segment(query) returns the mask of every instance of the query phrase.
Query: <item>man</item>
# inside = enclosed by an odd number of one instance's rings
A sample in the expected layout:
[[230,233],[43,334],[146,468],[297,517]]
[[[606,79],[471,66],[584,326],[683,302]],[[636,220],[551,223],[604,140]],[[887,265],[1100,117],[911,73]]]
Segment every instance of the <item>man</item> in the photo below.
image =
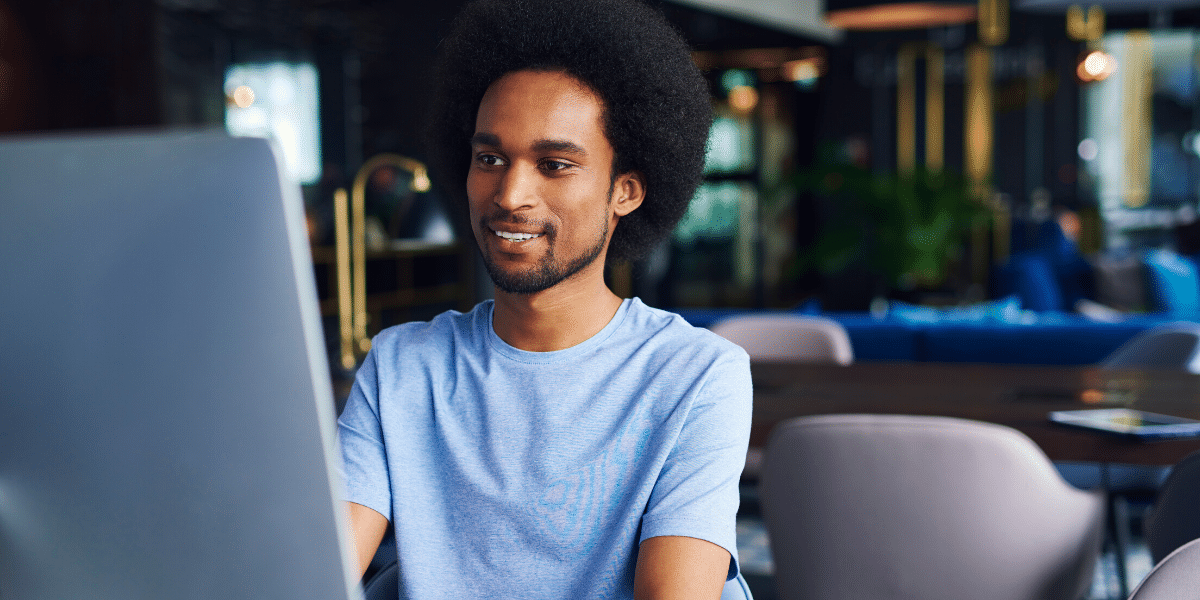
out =
[[466,206],[473,232],[497,294],[468,313],[447,312],[430,321],[393,327],[376,336],[339,423],[352,525],[361,568],[365,569],[391,520],[396,531],[403,598],[718,598],[737,573],[735,534],[737,485],[748,442],[751,394],[748,357],[741,349],[666,312],[616,297],[603,283],[606,258],[635,258],[671,232],[699,181],[710,115],[707,87],[678,35],[654,12],[634,0],[595,0],[570,4],[548,0],[483,0],[467,7],[442,47],[440,92],[433,129],[436,172]]

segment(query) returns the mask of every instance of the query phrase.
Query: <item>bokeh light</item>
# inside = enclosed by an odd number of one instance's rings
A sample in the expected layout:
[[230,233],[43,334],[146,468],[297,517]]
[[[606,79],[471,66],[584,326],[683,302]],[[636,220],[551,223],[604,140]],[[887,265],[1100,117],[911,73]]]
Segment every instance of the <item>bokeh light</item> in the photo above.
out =
[[1102,81],[1112,74],[1117,69],[1117,62],[1115,58],[1105,52],[1098,50],[1094,50],[1086,55],[1080,62],[1077,70],[1077,74],[1080,80],[1085,82]]
[[753,88],[748,86],[738,86],[729,91],[728,98],[730,106],[736,111],[743,114],[751,112],[757,106],[759,99],[758,91]]
[[1086,161],[1091,161],[1096,159],[1098,155],[1098,145],[1094,139],[1087,138],[1078,143],[1077,152],[1080,158]]
[[241,108],[247,108],[253,104],[256,96],[254,92],[249,86],[241,85],[236,88],[232,94],[232,98],[235,105]]

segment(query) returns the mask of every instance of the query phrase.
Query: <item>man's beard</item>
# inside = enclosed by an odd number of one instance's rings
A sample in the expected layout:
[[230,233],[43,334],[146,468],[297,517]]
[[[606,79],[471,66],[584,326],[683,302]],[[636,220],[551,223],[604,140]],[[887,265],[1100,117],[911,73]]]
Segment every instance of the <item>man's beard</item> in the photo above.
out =
[[[548,226],[543,235],[547,236],[548,247],[546,253],[539,263],[531,270],[505,271],[497,267],[491,260],[487,252],[480,248],[485,266],[496,287],[507,293],[514,294],[531,294],[543,291],[574,275],[594,262],[606,248],[609,230],[608,221],[605,220],[599,238],[594,246],[566,264],[559,264],[556,259],[553,242],[557,234],[553,226]],[[491,231],[486,226],[481,231]]]

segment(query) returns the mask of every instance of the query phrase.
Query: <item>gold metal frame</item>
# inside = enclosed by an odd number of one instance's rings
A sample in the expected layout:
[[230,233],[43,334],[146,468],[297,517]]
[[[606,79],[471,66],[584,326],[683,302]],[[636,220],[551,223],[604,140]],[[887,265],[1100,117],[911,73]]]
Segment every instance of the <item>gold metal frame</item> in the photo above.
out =
[[945,66],[944,51],[940,46],[931,44],[925,51],[926,66],[925,125],[925,164],[930,171],[941,171],[944,166],[945,75]]
[[897,53],[897,169],[902,172],[912,172],[917,165],[917,105],[916,96],[918,83],[916,69],[918,56],[923,55],[926,67],[925,88],[925,126],[924,153],[926,169],[939,172],[944,166],[944,137],[945,99],[944,50],[935,44],[905,43]]
[[365,195],[368,178],[373,171],[381,167],[390,166],[412,173],[411,189],[416,192],[427,192],[431,186],[426,166],[417,160],[391,153],[381,153],[367,160],[356,173],[348,199],[346,189],[337,189],[334,195],[336,268],[338,309],[341,339],[341,362],[344,368],[353,370],[359,358],[370,350],[371,342],[368,332],[369,314],[367,310],[366,287]]
[[[982,198],[991,197],[989,181],[992,175],[994,126],[992,70],[992,50],[985,45],[973,45],[968,48],[966,57],[964,147],[964,169],[976,195]],[[972,281],[981,285],[986,283],[989,266],[985,250],[988,246],[986,228],[977,224],[972,233]],[[997,228],[993,233],[993,248],[997,247],[995,237],[1002,234]]]
[[916,132],[917,97],[916,56],[920,45],[909,43],[902,46],[897,55],[897,166],[899,171],[909,173],[915,169],[917,161]]
[[993,98],[991,52],[986,46],[973,45],[967,49],[964,143],[965,156],[964,163],[967,176],[976,187],[977,195],[988,196],[986,186],[992,170],[993,118]]
[[337,283],[337,300],[340,334],[340,361],[343,368],[349,370],[355,367],[357,360],[355,354],[352,303],[351,250],[351,239],[349,229],[348,197],[345,189],[339,188],[334,194],[335,240],[335,259]]
[[1069,38],[1075,41],[1098,41],[1103,35],[1105,27],[1105,13],[1102,7],[1093,4],[1085,13],[1081,5],[1075,4],[1068,7],[1066,14],[1066,29]]
[[1007,40],[1009,27],[1009,19],[1008,0],[979,0],[978,9],[978,35],[980,42],[991,47],[1001,45]]
[[1120,126],[1124,162],[1123,204],[1129,208],[1139,208],[1145,205],[1149,198],[1153,84],[1153,40],[1146,30],[1138,30],[1127,33],[1123,62],[1121,107],[1122,115]]

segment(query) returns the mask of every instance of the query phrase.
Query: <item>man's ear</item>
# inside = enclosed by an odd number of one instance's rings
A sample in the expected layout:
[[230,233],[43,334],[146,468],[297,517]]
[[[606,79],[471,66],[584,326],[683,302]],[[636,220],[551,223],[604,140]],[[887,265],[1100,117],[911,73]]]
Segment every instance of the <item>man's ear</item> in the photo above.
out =
[[613,196],[613,208],[616,216],[622,217],[630,213],[641,205],[645,196],[645,190],[644,179],[641,173],[637,171],[630,172],[619,175],[614,183]]

